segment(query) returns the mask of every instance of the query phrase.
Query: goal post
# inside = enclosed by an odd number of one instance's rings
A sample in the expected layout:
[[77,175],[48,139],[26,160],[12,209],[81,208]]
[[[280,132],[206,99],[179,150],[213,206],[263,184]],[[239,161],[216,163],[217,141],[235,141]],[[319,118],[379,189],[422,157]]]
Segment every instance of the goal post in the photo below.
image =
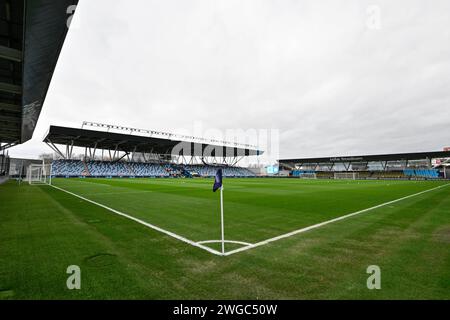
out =
[[51,164],[47,164],[43,162],[42,164],[30,164],[27,169],[26,175],[26,179],[30,185],[45,184],[51,184]]
[[355,180],[359,178],[359,173],[357,172],[335,172],[334,175],[334,179],[346,179]]
[[317,179],[317,177],[316,173],[310,172],[306,172],[299,174],[298,178],[299,177],[301,179]]

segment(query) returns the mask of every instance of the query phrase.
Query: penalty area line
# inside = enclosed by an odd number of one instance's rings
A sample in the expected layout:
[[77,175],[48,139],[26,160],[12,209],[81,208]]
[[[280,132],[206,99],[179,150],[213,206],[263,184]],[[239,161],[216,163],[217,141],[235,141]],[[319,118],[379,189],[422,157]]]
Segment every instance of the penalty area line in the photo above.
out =
[[227,256],[241,252],[261,246],[286,238],[308,231],[314,229],[342,220],[382,207],[388,205],[408,199],[419,195],[439,189],[450,185],[449,183],[443,185],[416,193],[383,203],[372,207],[361,210],[342,216],[300,229],[268,239],[243,247],[226,252],[222,255]]
[[200,243],[195,242],[177,234],[159,227],[155,225],[151,224],[127,214],[114,209],[107,206],[84,197],[64,189],[53,185],[47,184],[56,189],[69,194],[76,197],[93,204],[103,208],[123,217],[127,218],[154,230],[158,231],[171,237],[191,245],[198,248],[205,250],[213,254],[221,256],[223,255],[222,253],[209,247],[205,246]]

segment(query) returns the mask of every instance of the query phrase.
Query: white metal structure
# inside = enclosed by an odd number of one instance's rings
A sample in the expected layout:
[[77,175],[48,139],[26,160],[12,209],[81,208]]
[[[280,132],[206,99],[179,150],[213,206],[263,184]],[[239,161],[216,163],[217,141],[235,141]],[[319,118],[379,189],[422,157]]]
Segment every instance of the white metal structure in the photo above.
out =
[[43,184],[51,184],[51,164],[45,164],[44,162],[41,164],[30,164],[27,170],[27,175],[26,179],[30,185]]
[[354,180],[359,178],[359,173],[357,172],[335,172],[334,175],[334,179],[352,179]]
[[196,142],[200,143],[213,144],[219,143],[225,146],[237,147],[254,148],[258,147],[255,145],[235,142],[213,139],[207,139],[205,138],[186,135],[176,134],[158,131],[135,128],[94,122],[87,121],[83,121],[81,128],[83,129],[86,126],[106,129],[108,131],[115,130],[121,133],[126,132],[133,134],[153,137],[157,137],[165,139],[178,139],[191,142]]
[[224,223],[223,206],[223,184],[220,188],[220,197],[221,215],[221,237],[222,245],[221,243],[222,254],[226,253],[225,252],[224,231]]

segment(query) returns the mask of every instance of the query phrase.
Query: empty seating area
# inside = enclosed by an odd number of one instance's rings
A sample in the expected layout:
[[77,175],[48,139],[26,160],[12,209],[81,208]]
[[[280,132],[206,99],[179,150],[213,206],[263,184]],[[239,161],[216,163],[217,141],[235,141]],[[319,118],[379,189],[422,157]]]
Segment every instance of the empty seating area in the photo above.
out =
[[224,167],[223,169],[223,173],[225,177],[254,177],[255,175],[253,172],[248,169],[239,167]]
[[55,176],[73,177],[82,176],[85,170],[85,167],[82,161],[76,160],[56,160],[52,162],[52,175]]
[[165,167],[157,164],[145,163],[128,163],[128,165],[131,169],[132,171],[132,175],[137,176],[145,177],[147,176],[162,177],[166,177],[170,175],[168,171],[167,171]]
[[[398,170],[386,171],[382,170],[372,171],[349,171],[349,173],[357,173],[355,179],[421,179],[436,179],[443,178],[443,174],[442,176],[437,169],[405,169],[403,170]],[[316,171],[316,177],[319,179],[331,179],[335,178],[333,171]],[[296,170],[291,170],[291,177],[302,177],[302,175],[315,171]]]
[[[197,174],[204,177],[211,177],[215,175],[218,168],[217,166],[201,165],[185,165],[183,168],[193,175]],[[249,170],[245,168],[237,167],[222,167],[224,177],[254,177],[255,174]]]
[[[192,176],[196,176],[209,177],[214,176],[218,168],[217,166],[199,165],[184,165],[162,164],[148,163],[126,162],[93,161],[69,160],[54,160],[52,166],[52,176],[67,177],[79,177],[83,176],[98,177],[174,177],[183,176],[183,172],[187,172]],[[253,177],[256,175],[246,168],[234,167],[222,167],[224,177]]]
[[312,170],[294,170],[290,173],[292,173],[292,176],[296,177],[309,176],[316,173],[316,171]]
[[[187,177],[213,177],[219,167],[211,165],[193,165],[146,163],[117,161],[119,162],[97,161],[65,160],[54,160],[52,167],[52,176],[63,177],[80,177],[84,176],[97,177],[178,177],[182,176]],[[386,171],[353,171],[358,173],[356,179],[436,179],[440,178],[439,170],[434,169],[410,169]],[[312,176],[319,179],[334,179],[334,171],[294,170],[290,172],[292,177],[308,177]],[[221,166],[224,177],[256,177],[255,173],[246,168],[225,166]]]
[[406,178],[402,171],[376,171],[372,172],[368,179],[404,179]]
[[123,162],[110,162],[94,161],[86,162],[90,176],[98,177],[109,176],[130,176],[134,174],[127,168]]
[[431,169],[406,169],[403,171],[406,176],[413,178],[418,178],[435,179],[440,178],[439,172],[437,170]]
[[332,172],[328,172],[322,171],[324,172],[317,172],[316,176],[317,176],[318,179],[334,179],[334,173]]

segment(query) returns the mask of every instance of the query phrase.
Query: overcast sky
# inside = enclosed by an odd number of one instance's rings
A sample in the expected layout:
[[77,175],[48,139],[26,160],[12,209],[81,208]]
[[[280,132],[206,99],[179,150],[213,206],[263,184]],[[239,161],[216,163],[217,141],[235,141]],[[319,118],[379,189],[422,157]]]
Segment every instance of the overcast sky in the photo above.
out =
[[330,156],[440,150],[445,146],[450,146],[450,0],[423,1],[303,0],[222,0],[157,0],[81,0],[65,43],[33,139],[23,145],[10,149],[10,155],[33,157],[50,150],[41,141],[50,124],[80,127],[83,120],[170,131],[190,130],[199,125],[205,129],[278,129],[280,134],[280,157]]

